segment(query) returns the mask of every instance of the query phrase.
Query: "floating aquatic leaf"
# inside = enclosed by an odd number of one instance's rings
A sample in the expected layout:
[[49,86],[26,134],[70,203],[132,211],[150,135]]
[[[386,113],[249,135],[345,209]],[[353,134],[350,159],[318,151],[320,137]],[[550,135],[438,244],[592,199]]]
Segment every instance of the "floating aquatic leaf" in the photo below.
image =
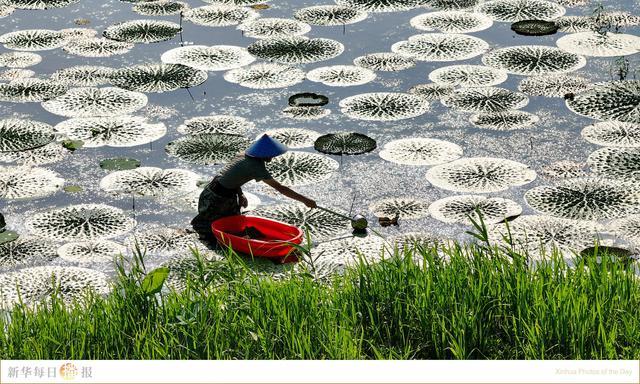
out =
[[559,31],[569,33],[584,32],[591,31],[597,29],[597,24],[594,18],[590,16],[563,16],[554,20],[554,22],[558,28]]
[[369,206],[369,210],[377,217],[383,217],[392,218],[397,217],[401,219],[416,219],[426,217],[429,215],[428,210],[429,202],[411,197],[403,197],[399,198],[389,198],[376,201]]
[[102,178],[100,185],[101,189],[108,192],[137,194],[144,196],[154,196],[165,195],[182,191],[184,192],[197,189],[196,183],[201,177],[190,171],[182,169],[164,169],[153,167],[139,167],[134,169],[117,171],[113,172]]
[[408,69],[413,67],[417,64],[414,59],[397,53],[385,52],[373,53],[358,57],[352,62],[357,66],[378,71],[398,71]]
[[137,4],[132,8],[134,12],[142,15],[151,16],[162,16],[178,14],[189,7],[187,3],[179,1],[174,1],[161,0],[157,1],[152,1],[142,2]]
[[189,9],[183,13],[185,19],[195,24],[211,27],[220,27],[236,25],[251,19],[259,17],[259,15],[256,11],[246,8],[232,5],[218,4],[215,4],[206,6]]
[[210,71],[219,71],[237,68],[250,64],[256,60],[245,48],[236,46],[222,45],[207,46],[201,45],[193,45],[184,47],[174,48],[162,54],[161,59],[162,62],[172,64],[182,64],[199,70]]
[[478,4],[484,0],[427,0],[426,3],[430,7],[435,9],[448,11],[455,10],[465,10],[472,11],[474,7]]
[[119,23],[109,26],[103,33],[104,37],[112,40],[133,43],[151,43],[169,40],[176,36],[182,29],[178,24],[168,21],[144,19],[132,20]]
[[18,68],[13,68],[0,72],[0,81],[11,81],[19,79],[29,78],[34,76],[35,72],[30,70]]
[[99,204],[78,204],[34,214],[26,219],[25,224],[30,233],[36,233],[40,236],[56,240],[91,240],[111,238],[126,233],[136,225],[136,221],[121,210],[115,207]]
[[148,101],[147,96],[142,93],[130,91],[115,87],[96,88],[88,87],[82,88],[75,88],[56,98],[42,103],[44,109],[54,114],[69,117],[101,117],[114,116],[130,114],[140,109],[146,105]]
[[295,94],[289,97],[288,102],[289,106],[300,107],[317,107],[326,105],[329,101],[328,97],[319,94],[313,93],[305,92]]
[[409,93],[416,95],[426,100],[431,101],[442,99],[447,97],[451,95],[455,88],[452,86],[447,86],[434,83],[429,83],[427,84],[419,84],[414,86],[409,89]]
[[200,164],[220,164],[228,162],[238,154],[246,149],[250,143],[249,139],[241,136],[210,133],[201,133],[203,134],[188,135],[168,143],[165,148],[167,153],[184,161]]
[[42,57],[38,54],[31,52],[5,52],[0,55],[0,67],[19,68],[24,68],[32,66],[37,64],[42,61]]
[[615,178],[640,180],[640,148],[629,148],[607,147],[595,151],[589,155],[587,162],[591,169],[596,173]]
[[110,77],[112,84],[125,89],[140,92],[165,92],[175,90],[181,88],[190,88],[202,84],[208,77],[207,73],[190,67],[178,64],[148,64],[144,65],[131,66],[114,71]]
[[[311,209],[299,203],[291,203],[287,204],[279,204],[261,207],[253,211],[252,215],[268,218],[281,221],[300,228],[305,231],[309,231],[309,234],[314,241],[319,241],[345,234],[351,232],[350,221],[334,214],[318,209]],[[340,212],[346,215],[348,213]]]
[[80,86],[78,87],[105,85],[109,83],[111,74],[113,73],[114,69],[109,67],[99,66],[82,65],[80,66],[74,66],[61,69],[55,72],[51,75],[51,79],[57,82],[70,86]]
[[476,37],[460,34],[438,33],[430,33],[411,36],[407,40],[394,43],[391,48],[393,52],[406,55],[420,61],[441,61],[445,62],[450,61],[466,60],[482,54],[489,49],[489,45],[483,40]]
[[68,89],[66,85],[58,81],[38,79],[36,78],[27,78],[23,79],[19,79],[0,84],[0,101],[20,103],[33,102],[39,102],[57,97],[65,93]]
[[640,37],[634,35],[608,32],[603,34],[597,32],[589,31],[569,34],[562,37],[556,41],[556,45],[560,48],[568,52],[587,56],[604,57],[622,56],[634,54],[640,52]]
[[323,135],[317,138],[314,144],[314,148],[318,151],[323,153],[337,155],[355,155],[369,152],[375,149],[377,145],[375,140],[363,134],[355,132],[343,132],[339,133],[332,133]]
[[511,187],[524,185],[536,179],[536,173],[526,165],[515,161],[505,159],[484,157],[463,158],[445,164],[437,165],[428,170],[426,178],[435,187],[458,192],[483,193],[488,193],[504,191]]
[[460,195],[444,198],[433,202],[429,207],[429,212],[433,218],[446,223],[460,223],[470,225],[472,222],[469,217],[478,222],[479,218],[477,212],[479,211],[484,222],[488,224],[492,224],[501,222],[508,218],[520,215],[522,211],[521,206],[512,200],[494,197],[490,198],[486,196],[478,195]]
[[492,86],[502,83],[507,80],[507,75],[504,71],[489,67],[478,65],[455,65],[438,68],[429,74],[429,79],[435,83],[446,86],[477,87]]
[[476,87],[474,88],[463,88],[455,90],[449,97],[442,99],[442,104],[449,107],[459,110],[471,112],[503,112],[512,109],[518,109],[527,105],[529,101],[528,97],[521,93],[511,91],[507,89],[495,87]]
[[494,227],[489,233],[490,239],[494,244],[507,242],[518,250],[524,250],[529,252],[529,257],[540,260],[543,256],[542,251],[549,257],[554,249],[566,252],[578,251],[593,245],[597,240],[602,229],[597,223],[590,221],[573,220],[540,215],[524,215],[506,224],[500,224]]
[[33,266],[39,264],[44,264],[49,262],[57,257],[53,243],[49,240],[41,239],[34,237],[26,236],[18,238],[13,241],[5,243],[0,243],[0,270],[3,269]]
[[330,110],[318,107],[286,107],[282,112],[283,115],[289,118],[300,120],[314,120],[322,118],[328,116],[331,112]]
[[368,236],[364,238],[354,237],[329,241],[321,243],[316,247],[311,249],[311,257],[314,258],[314,271],[317,277],[321,277],[337,273],[342,273],[346,267],[357,265],[362,260],[363,263],[374,263],[382,260],[384,254],[385,244],[384,240],[379,237]]
[[525,199],[528,205],[539,212],[559,217],[571,219],[582,219],[595,220],[620,217],[640,211],[640,183],[587,177],[588,178],[570,179],[564,180],[554,186],[542,186],[531,189],[525,193]]
[[569,109],[577,114],[600,120],[611,120],[632,123],[640,123],[640,80],[627,80],[625,81],[616,81],[594,84],[587,90],[577,94],[573,97],[566,100],[566,104]]
[[337,66],[319,67],[307,73],[307,78],[312,81],[321,83],[328,86],[350,86],[361,85],[373,81],[376,77],[375,71],[365,68],[356,66],[336,65]]
[[64,266],[40,266],[22,269],[18,271],[0,274],[0,302],[6,309],[19,303],[34,307],[43,301],[49,301],[54,293],[64,301],[67,305],[71,305],[75,302],[80,301],[90,292],[101,295],[106,295],[110,289],[106,274],[92,269]]
[[340,101],[341,112],[350,117],[356,119],[378,121],[389,121],[406,119],[422,115],[429,110],[429,105],[426,100],[418,96],[406,93],[376,92],[378,93],[365,93],[345,98]]
[[41,10],[59,8],[65,7],[71,4],[79,2],[79,0],[3,0],[3,4],[19,9],[32,10]]
[[525,45],[521,46],[513,46],[494,50],[486,54],[481,58],[484,65],[504,70],[509,73],[531,76],[532,75],[544,75],[571,72],[583,67],[586,63],[586,59],[582,56],[562,50],[558,48],[538,45]]
[[303,35],[309,32],[311,28],[308,24],[296,20],[281,18],[259,18],[251,20],[239,25],[237,28],[243,31],[244,36],[252,38],[257,38],[261,39],[282,37]]
[[549,164],[543,167],[541,171],[541,174],[545,179],[555,181],[563,179],[577,178],[581,178],[587,176],[586,167],[586,163],[580,163],[564,160],[566,161],[560,161]]
[[571,93],[575,94],[583,91],[589,88],[590,84],[589,80],[579,76],[561,74],[549,75],[528,77],[522,80],[517,88],[523,93],[534,96],[557,97],[563,97],[567,94]]
[[413,9],[423,5],[424,1],[422,0],[335,0],[336,4],[343,6],[368,12],[389,12],[404,11]]
[[[184,252],[183,254],[171,256],[164,262],[161,265],[169,268],[169,274],[163,285],[166,289],[178,291],[182,291],[186,289],[188,280],[193,281],[199,276],[201,276],[199,261],[189,252]],[[221,260],[225,257],[220,254],[212,252],[199,252],[200,255],[205,263],[211,261],[217,261]],[[272,264],[270,260],[268,262]],[[220,279],[222,283],[224,281]]]
[[114,261],[116,256],[126,253],[126,248],[120,244],[107,240],[95,240],[93,241],[86,241],[66,243],[57,249],[57,254],[60,258],[70,262],[79,263],[106,263]]
[[618,122],[612,121],[606,121],[593,124],[586,127],[582,130],[581,134],[584,139],[592,143],[603,146],[622,147],[635,148],[640,147],[640,124]]
[[506,110],[501,112],[481,113],[472,115],[469,120],[471,123],[480,128],[502,131],[507,131],[531,128],[539,122],[540,118],[537,116],[528,112],[516,110]]
[[264,133],[288,147],[288,148],[293,149],[309,147],[313,146],[316,139],[321,136],[319,133],[311,130],[299,128],[280,128],[278,129],[269,130]]
[[339,42],[334,40],[323,38],[308,38],[300,36],[290,36],[286,37],[267,39],[258,41],[251,44],[247,47],[248,52],[256,57],[285,64],[301,64],[312,63],[331,59],[341,54],[344,50],[344,46]]
[[149,253],[164,252],[177,253],[189,251],[189,248],[197,248],[202,245],[199,241],[197,234],[189,233],[182,229],[166,227],[157,227],[145,231],[136,233],[128,238],[126,242],[128,247],[132,249],[137,246]]
[[218,133],[220,134],[239,135],[244,135],[246,132],[255,128],[255,124],[245,118],[231,115],[211,115],[209,116],[203,116],[195,117],[185,120],[183,124],[178,127],[177,131],[183,134]]
[[75,118],[64,121],[55,126],[55,130],[74,140],[79,140],[83,141],[85,147],[93,148],[102,146],[121,147],[129,147],[146,144],[157,140],[166,134],[166,126],[162,123],[153,124],[148,122],[145,117],[131,116],[124,115],[122,116],[87,118]]
[[129,158],[111,158],[107,159],[101,160],[99,164],[101,169],[112,171],[131,170],[140,167],[141,163],[140,161],[135,159]]
[[551,35],[557,33],[559,29],[558,25],[555,22],[542,20],[522,20],[516,22],[512,24],[510,28],[515,32],[520,35],[529,36],[542,36]]
[[275,158],[266,164],[266,168],[270,172],[274,179],[283,184],[289,186],[300,186],[320,182],[329,179],[339,167],[338,162],[326,156],[304,152],[290,151]]
[[496,21],[507,22],[515,22],[523,20],[552,20],[564,15],[565,11],[564,7],[554,2],[543,0],[492,0],[479,4],[475,9],[476,11],[487,15]]
[[5,4],[0,4],[0,18],[3,18],[8,16],[12,14],[15,10],[15,8]]
[[68,139],[63,141],[61,143],[63,147],[71,152],[73,152],[83,147],[85,143],[81,140],[72,140]]
[[53,129],[50,125],[32,120],[18,119],[2,119],[0,122],[0,152],[17,152],[42,147],[50,143],[55,139]]
[[60,178],[58,174],[47,169],[41,168],[9,167],[4,167],[0,166],[0,198],[8,200],[42,198],[54,194],[61,189],[64,183],[64,179]]
[[346,6],[332,5],[320,5],[318,6],[312,6],[299,9],[294,13],[294,17],[299,20],[312,25],[332,26],[336,26],[357,23],[367,18],[367,14],[365,11]]
[[66,29],[62,29],[59,31],[63,36],[67,43],[75,40],[80,39],[95,38],[98,32],[97,30],[89,28],[68,28]]
[[230,82],[239,84],[241,86],[256,89],[262,89],[283,88],[300,83],[305,80],[305,74],[302,70],[292,66],[272,63],[266,63],[262,64],[256,64],[242,68],[232,69],[224,74],[224,79]]
[[0,162],[14,162],[23,165],[39,165],[53,163],[63,160],[69,153],[63,146],[57,143],[51,143],[38,148],[29,150],[23,150],[15,152],[4,152],[0,151]]
[[61,32],[47,29],[31,29],[29,30],[21,30],[4,34],[0,36],[0,43],[4,45],[5,48],[23,51],[38,51],[55,49],[60,47],[66,43],[65,37]]
[[2,244],[6,244],[14,241],[20,238],[19,234],[13,231],[3,230],[0,234],[0,245]]
[[270,1],[271,0],[203,0],[204,2],[214,4],[222,4],[238,6],[252,6],[256,5]]
[[457,159],[461,157],[463,153],[462,148],[456,144],[441,140],[426,138],[407,138],[392,141],[386,144],[383,150],[379,152],[380,157],[388,161],[401,164],[412,165],[434,165],[449,162]]
[[83,39],[75,39],[67,43],[63,48],[64,51],[71,54],[84,57],[110,57],[110,56],[126,54],[134,47],[133,43],[117,41],[104,38],[87,38]]
[[640,215],[632,215],[627,217],[622,218],[612,221],[609,225],[611,232],[622,238],[635,244],[640,244]]
[[490,28],[494,21],[489,17],[480,13],[474,13],[463,11],[440,11],[427,13],[416,16],[410,20],[411,26],[420,30],[429,31],[437,31],[447,33],[465,33],[481,31]]

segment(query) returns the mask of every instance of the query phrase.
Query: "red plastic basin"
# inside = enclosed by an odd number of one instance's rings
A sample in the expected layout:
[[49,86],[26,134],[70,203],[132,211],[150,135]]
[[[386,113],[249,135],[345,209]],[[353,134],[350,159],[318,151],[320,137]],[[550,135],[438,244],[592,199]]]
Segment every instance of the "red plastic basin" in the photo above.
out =
[[[221,245],[227,247],[231,247],[234,251],[248,254],[253,256],[275,258],[284,257],[290,254],[295,248],[289,243],[300,244],[302,241],[303,232],[297,227],[275,220],[252,216],[236,215],[221,218],[212,222],[211,227],[214,235]],[[253,227],[264,235],[264,239],[250,239],[239,236],[247,227]]]

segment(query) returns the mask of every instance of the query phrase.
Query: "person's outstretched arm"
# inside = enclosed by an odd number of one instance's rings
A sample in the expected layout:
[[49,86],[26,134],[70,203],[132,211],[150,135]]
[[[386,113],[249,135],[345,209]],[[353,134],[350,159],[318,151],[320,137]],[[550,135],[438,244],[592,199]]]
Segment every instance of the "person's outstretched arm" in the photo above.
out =
[[304,196],[281,184],[273,179],[264,179],[263,181],[267,184],[275,189],[282,194],[292,199],[299,201],[305,205],[310,208],[316,208],[317,206],[315,201]]

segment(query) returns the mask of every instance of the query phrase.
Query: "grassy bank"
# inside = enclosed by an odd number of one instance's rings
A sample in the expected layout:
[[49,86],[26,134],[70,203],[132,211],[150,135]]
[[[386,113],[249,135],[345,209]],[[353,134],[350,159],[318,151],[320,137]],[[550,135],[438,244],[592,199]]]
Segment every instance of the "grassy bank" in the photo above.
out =
[[[146,294],[140,283],[144,275],[142,269],[121,270],[113,294],[105,298],[95,297],[83,304],[88,308],[65,308],[60,301],[36,311],[16,307],[10,314],[12,321],[0,320],[0,357],[4,359],[256,359],[358,359],[362,358],[475,359],[636,359],[640,357],[640,281],[619,263],[583,261],[575,268],[570,268],[559,259],[532,268],[517,254],[474,246],[449,250],[451,261],[441,262],[432,249],[414,249],[376,265],[362,265],[329,282],[317,282],[304,273],[279,282],[256,276],[234,257],[218,262],[201,262],[201,269],[189,283],[186,291],[162,296]],[[418,255],[424,259],[421,267],[411,260]]]

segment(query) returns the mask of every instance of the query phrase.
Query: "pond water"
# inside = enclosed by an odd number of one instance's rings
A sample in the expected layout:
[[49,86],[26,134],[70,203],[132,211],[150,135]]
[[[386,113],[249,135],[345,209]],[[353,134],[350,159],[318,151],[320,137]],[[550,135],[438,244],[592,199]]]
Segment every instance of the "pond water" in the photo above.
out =
[[[201,180],[209,180],[223,165],[199,164],[166,154],[165,146],[186,135],[177,129],[188,119],[199,116],[232,115],[251,121],[244,136],[252,140],[265,131],[282,128],[300,128],[321,134],[356,131],[377,141],[377,148],[369,153],[349,156],[322,155],[338,163],[311,158],[305,169],[308,182],[291,188],[315,199],[319,205],[349,213],[366,215],[372,228],[389,239],[404,233],[420,233],[463,240],[470,225],[450,218],[448,222],[433,212],[456,211],[444,201],[428,209],[434,201],[460,195],[479,195],[513,201],[494,200],[497,217],[509,213],[528,215],[549,215],[563,219],[589,219],[574,225],[561,222],[546,223],[549,228],[593,224],[582,236],[610,238],[619,243],[634,242],[640,232],[639,222],[627,223],[628,237],[595,226],[639,212],[640,197],[627,193],[614,215],[604,206],[601,214],[565,213],[580,203],[538,190],[525,201],[526,191],[563,182],[543,175],[545,168],[559,161],[585,164],[590,153],[603,147],[583,139],[582,129],[599,121],[570,111],[563,98],[517,94],[525,75],[488,68],[485,74],[495,77],[492,85],[511,91],[478,106],[476,90],[457,90],[444,102],[412,96],[407,100],[387,100],[381,103],[395,113],[417,114],[409,118],[381,121],[356,118],[358,105],[351,106],[355,112],[341,111],[340,101],[355,95],[379,92],[405,93],[418,84],[432,83],[429,76],[435,70],[455,65],[513,65],[491,52],[511,46],[556,46],[556,41],[570,34],[563,32],[539,37],[518,35],[510,29],[511,22],[494,20],[490,27],[464,34],[443,53],[440,61],[417,60],[411,68],[393,71],[356,71],[367,83],[340,87],[306,79],[289,86],[270,89],[253,89],[225,80],[225,70],[208,71],[208,78],[201,85],[160,93],[147,91],[148,103],[130,114],[147,118],[147,123],[165,125],[167,133],[149,143],[127,147],[83,147],[54,162],[33,165],[55,172],[69,186],[81,186],[47,193],[45,197],[21,199],[0,199],[0,207],[8,228],[24,237],[39,236],[29,219],[48,211],[79,204],[104,204],[121,209],[127,218],[135,218],[135,223],[119,223],[125,227],[121,232],[107,228],[102,236],[122,245],[134,234],[142,235],[157,227],[186,228],[195,213],[186,200],[196,197],[195,181],[190,179],[191,190],[184,189],[165,198],[110,193],[101,188],[101,180],[111,172],[100,168],[100,160],[118,157],[138,159],[143,167],[176,168],[196,173]],[[16,10],[0,20],[0,35],[21,30],[83,28],[94,29],[99,37],[110,26],[130,20],[164,20],[182,25],[182,32],[166,40],[147,44],[138,43],[126,53],[105,57],[85,57],[72,54],[61,48],[35,51],[43,60],[24,69],[32,71],[35,78],[48,79],[55,71],[80,65],[103,66],[118,69],[143,64],[160,64],[162,54],[172,49],[194,45],[247,47],[258,41],[249,29],[239,30],[236,25],[216,27],[198,25],[178,15],[148,16],[134,12],[132,2],[82,0],[63,7],[44,10]],[[318,62],[290,65],[307,73],[318,68],[339,65],[353,66],[355,58],[373,53],[398,51],[410,58],[414,44],[396,44],[414,35],[440,33],[416,28],[419,15],[440,10],[436,1],[432,6],[392,12],[369,12],[366,18],[353,24],[329,26],[313,25],[303,36],[328,39],[342,44],[345,51]],[[629,65],[628,81],[635,79],[639,42],[631,37],[627,51],[606,57],[594,56],[587,50],[564,74],[585,79],[582,90],[593,83],[617,80],[615,71],[624,55]],[[380,157],[386,143],[411,138],[439,139],[459,146],[463,152],[450,145],[443,149],[445,158],[430,165],[400,164]],[[538,117],[539,121],[526,129],[508,130],[485,129],[469,121],[477,111],[491,109],[496,99]],[[452,171],[434,164],[476,157],[512,160],[530,167],[524,170],[517,165],[478,159],[480,169],[492,162],[506,175],[498,188],[479,190],[471,172],[453,170],[459,182],[443,179]],[[328,96],[330,114],[315,120],[297,120],[283,114],[290,96],[306,91]],[[55,126],[68,119],[39,102],[2,102],[0,108],[2,118],[30,119]],[[593,175],[599,180],[606,176],[599,193],[611,196],[619,190],[637,190],[639,153],[631,147],[632,171],[620,174],[614,181],[604,171]],[[0,268],[6,272],[35,265],[80,266],[111,273],[110,263],[80,262],[65,257],[14,263],[4,262],[0,256]],[[323,3],[303,0],[288,1],[272,0],[267,9],[250,9],[261,18],[293,18],[295,11]],[[260,199],[259,210],[291,202],[261,183],[250,182],[244,189]],[[579,1],[544,2],[563,10],[565,16],[592,16],[599,4],[568,6]],[[364,240],[349,240],[349,227],[343,223],[326,223],[328,230],[318,229],[317,244],[338,236],[354,243]],[[524,1],[500,1],[492,8],[486,4],[475,22],[488,24],[504,9]],[[605,13],[617,11],[639,14],[640,3],[618,0],[603,2]],[[399,226],[379,227],[375,214],[391,216],[389,205],[400,206]],[[638,21],[628,14],[628,24],[616,31],[625,35],[638,35]],[[172,254],[164,250],[150,254],[151,266],[165,262]],[[550,233],[543,242],[578,236],[565,229]],[[4,155],[0,168],[6,170],[21,163]],[[191,8],[207,6],[210,1],[182,0]],[[586,206],[617,204],[600,196]],[[448,70],[433,73],[431,78],[446,81]],[[55,249],[72,240],[48,239]],[[570,67],[561,56],[549,60],[561,67]],[[294,150],[317,154],[312,145]],[[584,164],[580,182],[592,171]],[[465,178],[476,187],[461,190]],[[471,1],[443,1],[438,4],[475,3]],[[355,1],[351,3],[395,3],[391,1]],[[242,68],[269,61],[259,58]],[[469,59],[455,50],[470,50]],[[479,72],[470,78],[482,85]],[[577,43],[568,43],[575,50],[585,50]],[[22,50],[0,48],[0,54]],[[66,138],[58,131],[56,145]],[[426,141],[425,148],[442,145]],[[529,9],[535,9],[536,0],[530,0]],[[640,97],[636,84],[634,103]],[[536,119],[526,113],[521,118]],[[445,12],[443,18],[453,17]]]

